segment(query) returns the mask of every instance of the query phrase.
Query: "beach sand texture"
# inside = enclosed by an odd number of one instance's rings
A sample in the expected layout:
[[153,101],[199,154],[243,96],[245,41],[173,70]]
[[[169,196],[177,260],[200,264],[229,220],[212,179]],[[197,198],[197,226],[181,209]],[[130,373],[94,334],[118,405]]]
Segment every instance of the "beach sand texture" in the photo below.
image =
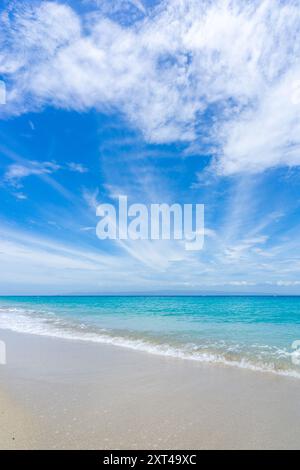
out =
[[300,449],[300,380],[223,366],[207,365],[187,360],[155,356],[114,346],[15,333],[1,330],[0,336],[7,344],[7,365],[0,367],[1,386],[0,399],[0,448],[37,449],[250,449]]

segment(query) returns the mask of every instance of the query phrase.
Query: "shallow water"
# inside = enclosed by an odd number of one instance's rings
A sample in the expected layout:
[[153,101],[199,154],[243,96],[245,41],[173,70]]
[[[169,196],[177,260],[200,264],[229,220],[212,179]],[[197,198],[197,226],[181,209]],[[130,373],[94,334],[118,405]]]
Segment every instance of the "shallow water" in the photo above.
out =
[[202,297],[154,297],[146,296],[134,297],[113,296],[109,297],[0,297],[0,328],[35,334],[62,337],[72,339],[110,343],[155,354],[169,355],[186,359],[234,366],[293,376],[300,379],[300,351],[292,348],[293,341],[300,340],[300,297],[222,297],[218,296]]

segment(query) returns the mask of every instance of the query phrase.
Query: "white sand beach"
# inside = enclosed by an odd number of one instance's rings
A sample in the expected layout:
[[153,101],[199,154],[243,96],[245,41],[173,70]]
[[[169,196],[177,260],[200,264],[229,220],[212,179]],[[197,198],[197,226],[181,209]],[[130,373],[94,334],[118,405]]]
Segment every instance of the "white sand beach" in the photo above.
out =
[[107,345],[22,334],[1,330],[0,336],[7,344],[7,365],[0,367],[0,449],[7,449],[233,449],[300,449],[299,407],[300,381],[265,373],[211,365],[205,365],[191,361],[157,356]]

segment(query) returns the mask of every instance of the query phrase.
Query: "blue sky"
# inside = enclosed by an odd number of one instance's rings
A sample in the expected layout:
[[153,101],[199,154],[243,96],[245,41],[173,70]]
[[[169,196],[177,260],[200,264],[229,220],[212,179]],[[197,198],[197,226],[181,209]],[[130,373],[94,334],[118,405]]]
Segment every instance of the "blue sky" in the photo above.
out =
[[[215,292],[300,294],[300,171],[300,10],[297,1],[262,0],[258,2],[177,0],[169,1],[124,0],[109,2],[104,0],[62,1],[2,1],[0,13],[0,78],[6,83],[7,103],[0,106],[0,263],[0,294],[108,293],[113,292]],[[127,194],[131,203],[205,203],[205,246],[201,252],[187,252],[179,241],[99,241],[96,236],[96,205],[102,202],[114,202],[119,194]]]

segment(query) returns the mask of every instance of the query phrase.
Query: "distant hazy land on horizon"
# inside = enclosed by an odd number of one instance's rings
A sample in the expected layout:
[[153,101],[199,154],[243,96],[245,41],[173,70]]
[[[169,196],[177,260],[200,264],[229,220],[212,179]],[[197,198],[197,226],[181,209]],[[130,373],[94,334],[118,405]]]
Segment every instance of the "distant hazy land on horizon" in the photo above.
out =
[[8,329],[16,332],[78,340],[106,343],[160,355],[172,356],[201,362],[227,365],[300,378],[299,354],[297,350],[292,348],[293,343],[300,339],[300,297],[234,296],[181,297],[171,296],[68,296],[54,296],[50,297],[0,297],[0,329]]

